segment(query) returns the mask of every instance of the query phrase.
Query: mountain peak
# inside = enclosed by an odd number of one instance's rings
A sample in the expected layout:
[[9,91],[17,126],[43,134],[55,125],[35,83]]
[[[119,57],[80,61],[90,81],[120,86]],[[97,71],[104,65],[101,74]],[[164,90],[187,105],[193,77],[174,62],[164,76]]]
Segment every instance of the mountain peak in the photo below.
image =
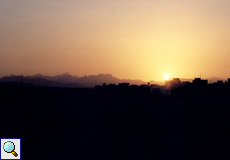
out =
[[63,73],[56,76],[72,76],[67,72]]
[[16,77],[16,75],[12,74],[8,77]]
[[37,73],[39,74],[36,74],[32,76],[25,76],[28,78],[43,78],[44,77],[41,73]]
[[112,74],[102,74],[102,73],[97,76],[108,76],[113,77]]
[[37,74],[33,76],[39,77],[43,77],[44,76],[40,73]]
[[70,73],[66,72],[61,75],[70,75]]

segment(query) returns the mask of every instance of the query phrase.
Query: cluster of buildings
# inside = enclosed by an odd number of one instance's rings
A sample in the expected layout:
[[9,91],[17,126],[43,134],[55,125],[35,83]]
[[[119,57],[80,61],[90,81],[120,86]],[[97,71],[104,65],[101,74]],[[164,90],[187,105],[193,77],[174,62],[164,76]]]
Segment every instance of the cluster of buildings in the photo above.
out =
[[[206,85],[208,84],[208,80],[204,80],[200,78],[196,78],[191,82],[187,81],[183,81],[183,82],[178,78],[172,78],[174,79],[165,81],[165,85],[166,89],[172,89],[177,87],[186,85],[187,84],[200,85],[198,86],[203,85],[201,86]],[[212,83],[215,84],[230,84],[230,78],[228,78],[226,82],[225,80],[224,82],[220,80],[217,80],[219,81]]]
[[[195,87],[193,86],[204,88],[201,86],[205,86],[208,85],[208,80],[205,80],[200,78],[196,78],[191,81],[182,81],[178,78],[174,78],[171,80],[167,80],[166,79],[164,87],[156,84],[149,84],[151,83],[139,85],[131,85],[128,83],[120,83],[117,85],[113,84],[109,84],[109,85],[104,84],[101,86],[95,86],[95,89],[98,90],[103,90],[101,89],[110,90],[117,92],[121,91],[123,92],[127,90],[127,91],[134,92],[136,91],[142,93],[148,93],[149,91],[153,92],[154,90],[158,90],[162,93],[169,93],[170,95],[171,90],[181,86],[190,85],[191,87]],[[220,86],[226,84],[230,84],[230,77],[228,80],[224,82],[222,81],[218,81],[212,84],[215,86]]]
[[[187,81],[182,82],[179,78],[172,78],[174,79],[165,81],[165,85],[166,89],[170,89],[175,88],[181,86],[183,86],[187,84],[190,84],[191,82]],[[192,81],[192,85],[193,84],[198,85],[206,85],[208,84],[208,80],[204,80],[200,78],[196,78]]]

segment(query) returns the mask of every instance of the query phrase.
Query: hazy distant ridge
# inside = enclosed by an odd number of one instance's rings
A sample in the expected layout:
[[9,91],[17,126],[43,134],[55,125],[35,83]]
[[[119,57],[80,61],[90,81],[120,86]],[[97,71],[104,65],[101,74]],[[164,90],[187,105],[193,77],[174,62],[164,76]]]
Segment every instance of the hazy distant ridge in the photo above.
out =
[[[68,73],[60,74],[56,76],[50,77],[52,76],[45,76],[40,73],[32,76],[27,76],[25,77],[21,75],[21,76],[12,75],[4,77],[0,79],[0,82],[16,82],[31,83],[36,85],[53,86],[59,86],[63,87],[64,86],[68,86],[73,87],[71,86],[78,87],[93,87],[96,85],[103,85],[103,83],[110,84],[117,84],[126,82],[127,83],[139,85],[148,83],[141,80],[121,79],[119,79],[115,77],[110,74],[106,74],[92,75],[80,77],[76,76],[73,76]],[[164,84],[162,83],[158,83],[154,81],[150,81],[150,83],[159,84]]]
[[[32,76],[27,76],[25,77],[21,75],[21,76],[12,75],[4,77],[0,79],[0,82],[17,82],[30,83],[36,85],[50,86],[69,87],[93,87],[96,85],[103,85],[103,83],[110,84],[117,84],[126,82],[127,83],[139,85],[144,84],[149,84],[147,82],[140,80],[123,79],[119,79],[115,77],[110,74],[106,74],[92,75],[80,77],[71,75],[67,72],[66,73],[60,74],[52,77],[50,76],[45,76],[41,74],[40,73]],[[205,78],[209,80],[209,83],[213,83],[218,81],[219,80],[224,81],[226,80],[222,79],[216,77],[213,77],[209,78]],[[151,84],[153,84],[164,85],[164,81],[158,82],[152,80],[148,82]],[[188,81],[192,82],[193,79],[189,79],[181,78],[181,81]]]

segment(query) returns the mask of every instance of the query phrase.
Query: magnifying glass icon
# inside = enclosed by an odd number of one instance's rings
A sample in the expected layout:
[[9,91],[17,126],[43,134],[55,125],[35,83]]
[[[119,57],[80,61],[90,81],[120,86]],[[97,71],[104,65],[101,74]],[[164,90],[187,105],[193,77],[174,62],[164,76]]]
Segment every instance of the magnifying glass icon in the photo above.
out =
[[4,143],[3,147],[4,151],[8,153],[12,153],[16,158],[18,155],[14,150],[15,150],[15,146],[13,142],[9,141],[8,141]]

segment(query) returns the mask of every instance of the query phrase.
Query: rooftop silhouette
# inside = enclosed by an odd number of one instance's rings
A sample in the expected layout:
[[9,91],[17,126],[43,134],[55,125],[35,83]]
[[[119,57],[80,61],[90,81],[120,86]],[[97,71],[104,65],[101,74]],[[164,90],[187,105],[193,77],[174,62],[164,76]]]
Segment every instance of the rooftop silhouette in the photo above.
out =
[[[36,145],[32,149],[28,149],[28,153],[23,152],[26,158],[32,157],[34,148],[38,154],[37,160],[45,157],[52,159],[100,159],[105,160],[109,159],[113,160],[122,159],[173,159],[182,160],[186,159],[193,160],[201,156],[205,159],[225,157],[230,151],[226,148],[230,142],[229,137],[230,132],[229,127],[230,118],[229,117],[230,110],[229,106],[230,88],[229,78],[226,82],[218,81],[209,85],[206,80],[196,78],[191,82],[183,82],[178,78],[174,78],[162,86],[148,83],[138,85],[134,85],[127,82],[115,84],[112,83],[97,85],[93,88],[51,87],[34,85],[30,83],[18,82],[0,82],[0,96],[1,104],[5,106],[0,108],[1,113],[9,113],[12,117],[7,123],[15,124],[16,128],[4,123],[3,122],[2,129],[9,131],[1,133],[3,137],[21,137],[23,141],[22,147],[24,148],[31,143],[31,138]],[[43,147],[47,140],[58,155],[45,153]],[[75,150],[75,154],[65,154],[69,149],[62,146],[66,145]],[[1,118],[6,119],[9,115],[3,114]],[[170,84],[170,88],[167,88],[167,84]]]

